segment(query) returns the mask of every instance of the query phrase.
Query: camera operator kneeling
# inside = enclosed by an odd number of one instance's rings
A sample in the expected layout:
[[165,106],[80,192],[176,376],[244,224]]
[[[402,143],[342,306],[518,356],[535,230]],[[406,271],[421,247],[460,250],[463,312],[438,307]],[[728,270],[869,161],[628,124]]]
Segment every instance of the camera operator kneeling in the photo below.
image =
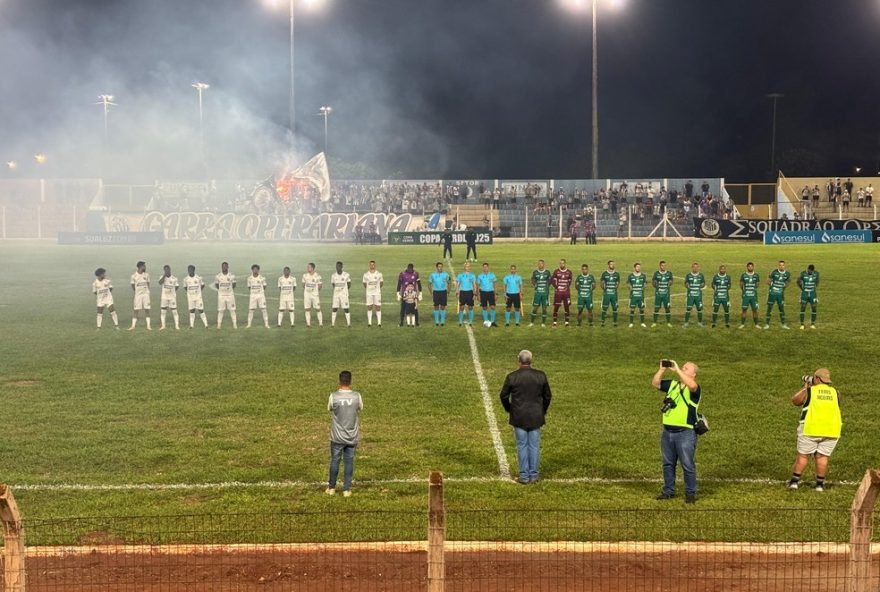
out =
[[809,461],[809,456],[815,455],[816,484],[815,488],[819,493],[824,491],[828,460],[835,448],[841,434],[842,420],[839,403],[840,395],[831,384],[830,371],[826,368],[820,368],[813,373],[802,377],[803,387],[793,395],[791,400],[794,405],[801,406],[802,410],[797,432],[797,455],[787,487],[792,490],[797,490],[802,474]]
[[[697,482],[695,456],[697,437],[694,428],[698,420],[698,409],[701,395],[700,388],[696,381],[698,366],[692,362],[687,362],[680,368],[676,362],[671,360],[661,360],[660,366],[653,378],[652,385],[666,394],[661,407],[663,426],[660,440],[664,485],[662,491],[655,499],[660,500],[672,499],[675,495],[676,464],[681,463],[685,486],[685,503],[692,503],[696,502]],[[667,369],[676,373],[677,379],[662,379]]]

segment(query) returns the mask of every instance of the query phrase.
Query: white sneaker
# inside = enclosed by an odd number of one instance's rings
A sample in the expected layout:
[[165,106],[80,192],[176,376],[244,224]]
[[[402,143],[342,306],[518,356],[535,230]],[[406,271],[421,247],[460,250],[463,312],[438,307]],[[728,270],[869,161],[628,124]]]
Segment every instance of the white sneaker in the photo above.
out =
[[789,482],[787,485],[787,489],[792,490],[797,490],[799,486],[798,482]]
[[647,325],[645,323],[641,323],[640,326],[643,328],[647,328]]
[[763,329],[768,330],[770,328],[769,324],[765,324],[763,327]]
[[352,493],[350,490],[344,490],[343,493],[343,497],[351,497]]
[[329,488],[329,487],[325,490],[325,494],[330,495],[335,495],[336,491],[335,488]]
[[744,329],[745,327],[745,325],[744,324],[740,324],[738,327],[738,329]]
[[815,491],[820,492],[825,492],[824,485],[821,484],[817,484],[815,487]]
[[628,328],[633,328],[634,324],[633,326],[633,323],[630,323],[628,326]]

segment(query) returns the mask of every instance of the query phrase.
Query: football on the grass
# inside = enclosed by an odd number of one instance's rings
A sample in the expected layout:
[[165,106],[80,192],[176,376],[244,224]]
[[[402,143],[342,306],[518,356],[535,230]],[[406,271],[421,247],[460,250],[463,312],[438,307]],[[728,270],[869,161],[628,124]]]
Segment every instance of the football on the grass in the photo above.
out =
[[483,326],[489,328],[487,327],[491,327],[491,322],[487,320],[488,321],[484,321]]

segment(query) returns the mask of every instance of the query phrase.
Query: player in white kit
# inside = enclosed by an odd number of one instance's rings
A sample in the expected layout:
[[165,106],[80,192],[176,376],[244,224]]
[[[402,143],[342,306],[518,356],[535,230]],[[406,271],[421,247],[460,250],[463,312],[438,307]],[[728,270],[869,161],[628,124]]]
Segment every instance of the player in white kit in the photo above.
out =
[[164,274],[160,277],[159,282],[161,289],[161,297],[160,326],[160,330],[166,329],[166,317],[168,308],[172,311],[172,315],[175,325],[175,329],[179,330],[179,317],[177,309],[177,291],[179,288],[179,283],[177,278],[171,274],[171,268],[168,264],[163,267]]
[[187,270],[188,274],[184,279],[183,283],[187,298],[187,302],[189,313],[189,320],[190,328],[194,329],[195,317],[197,311],[206,329],[208,326],[207,318],[204,310],[203,291],[205,285],[203,279],[195,273],[196,269],[194,265],[189,265]]
[[316,273],[315,263],[307,263],[307,272],[302,276],[303,294],[303,303],[305,315],[306,325],[311,327],[311,309],[315,308],[319,327],[323,325],[322,311],[320,309],[319,293],[322,286],[322,279],[320,275]]
[[338,309],[342,308],[345,315],[347,326],[351,327],[351,320],[349,298],[349,292],[351,285],[351,278],[348,272],[343,271],[343,263],[340,261],[336,261],[336,271],[331,277],[331,284],[333,288],[331,318],[331,326],[335,326],[335,322]]
[[265,289],[267,284],[265,277],[260,274],[260,266],[256,264],[251,266],[252,273],[247,280],[247,286],[249,290],[249,304],[247,328],[251,328],[255,309],[259,308],[262,314],[265,326],[268,330],[270,328],[269,324],[265,293]]
[[106,271],[103,267],[95,270],[95,279],[93,283],[92,290],[96,297],[97,311],[97,328],[100,329],[102,325],[104,307],[106,307],[117,330],[119,329],[117,313],[115,311],[114,302],[112,294],[113,287],[111,281],[106,278]]
[[279,300],[278,321],[278,327],[282,327],[284,312],[289,312],[290,326],[293,327],[295,323],[294,314],[294,294],[296,287],[296,279],[292,276],[290,267],[286,266],[283,269],[283,275],[278,278],[278,286],[280,294]]
[[144,316],[147,330],[151,330],[150,307],[150,277],[146,270],[146,264],[142,261],[137,261],[137,271],[131,276],[131,286],[134,293],[132,323],[129,330],[134,330],[139,316]]
[[381,328],[381,289],[384,284],[383,274],[377,270],[375,261],[371,260],[369,263],[369,270],[365,272],[362,279],[364,287],[366,291],[366,298],[368,326],[372,326],[373,314],[375,310],[377,325]]
[[234,274],[229,273],[229,263],[224,261],[221,265],[221,272],[215,276],[215,281],[214,285],[218,292],[217,330],[221,328],[224,312],[228,310],[232,321],[233,327],[237,329],[237,318],[234,289],[236,286],[236,280]]

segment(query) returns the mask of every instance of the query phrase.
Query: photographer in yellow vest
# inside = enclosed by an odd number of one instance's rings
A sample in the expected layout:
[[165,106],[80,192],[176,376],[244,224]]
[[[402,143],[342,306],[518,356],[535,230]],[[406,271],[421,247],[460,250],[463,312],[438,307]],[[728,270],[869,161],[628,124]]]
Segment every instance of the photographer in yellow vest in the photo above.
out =
[[841,433],[842,421],[839,402],[841,396],[831,384],[830,371],[826,368],[820,368],[811,375],[802,376],[803,387],[790,398],[793,404],[802,408],[800,420],[797,430],[797,455],[787,487],[790,491],[798,489],[802,473],[809,461],[809,456],[815,455],[816,491],[823,493],[829,458],[837,444]]
[[[697,365],[690,361],[679,367],[675,360],[661,360],[660,365],[652,380],[652,386],[663,392],[665,396],[660,408],[663,426],[661,433],[661,454],[664,484],[661,493],[654,499],[661,500],[668,500],[675,497],[676,465],[681,465],[685,487],[685,503],[690,504],[696,502],[697,480],[695,457],[697,438],[694,427],[698,421],[698,409],[701,398],[701,390],[696,380],[698,371]],[[674,372],[676,376],[671,379],[663,379],[667,370]]]

